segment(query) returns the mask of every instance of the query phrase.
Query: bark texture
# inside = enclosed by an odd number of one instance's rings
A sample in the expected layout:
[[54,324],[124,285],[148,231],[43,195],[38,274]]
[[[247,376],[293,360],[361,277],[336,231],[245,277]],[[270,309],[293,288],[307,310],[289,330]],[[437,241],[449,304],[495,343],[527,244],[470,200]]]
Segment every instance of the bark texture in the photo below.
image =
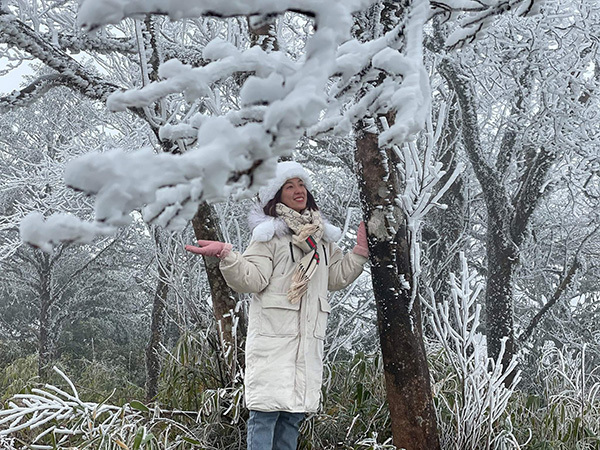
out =
[[391,416],[394,445],[407,450],[434,450],[440,448],[437,432],[436,419],[432,398],[429,372],[423,340],[420,306],[418,299],[412,304],[411,289],[407,287],[412,285],[409,242],[404,219],[394,205],[399,181],[386,169],[395,165],[390,153],[378,147],[378,135],[358,130],[357,138],[356,159],[358,166],[361,196],[364,218],[367,225],[374,294],[377,307],[377,320],[384,366],[387,396]]

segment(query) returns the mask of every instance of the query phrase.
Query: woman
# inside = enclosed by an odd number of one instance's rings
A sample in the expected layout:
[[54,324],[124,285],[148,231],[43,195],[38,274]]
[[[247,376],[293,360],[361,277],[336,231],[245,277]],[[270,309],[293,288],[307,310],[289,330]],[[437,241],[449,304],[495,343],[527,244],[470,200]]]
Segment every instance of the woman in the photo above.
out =
[[238,293],[254,293],[249,309],[249,320],[246,347],[245,401],[250,413],[248,425],[248,450],[295,450],[297,446],[299,425],[306,412],[315,412],[319,405],[322,381],[324,340],[330,307],[327,300],[327,291],[343,289],[359,276],[368,257],[366,233],[363,223],[359,226],[356,245],[353,251],[344,256],[335,243],[342,234],[339,229],[324,221],[310,192],[310,179],[301,165],[295,162],[282,162],[277,165],[275,178],[258,192],[263,210],[251,214],[249,220],[253,231],[251,243],[243,254],[233,251],[231,244],[213,241],[198,241],[200,247],[186,246],[186,250],[194,253],[219,257],[221,271],[228,285]]

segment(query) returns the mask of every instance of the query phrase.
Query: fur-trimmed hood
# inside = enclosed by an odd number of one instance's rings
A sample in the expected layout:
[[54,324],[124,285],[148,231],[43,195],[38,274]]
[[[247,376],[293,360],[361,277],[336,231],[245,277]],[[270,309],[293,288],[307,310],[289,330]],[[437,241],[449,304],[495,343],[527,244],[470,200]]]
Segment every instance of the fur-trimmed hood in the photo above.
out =
[[[270,240],[274,237],[281,237],[292,233],[290,229],[282,218],[277,218],[266,215],[260,207],[256,206],[250,212],[248,216],[248,222],[252,235],[252,241],[265,242]],[[340,229],[331,224],[322,214],[324,226],[323,240],[326,242],[337,242],[341,237],[342,233]]]

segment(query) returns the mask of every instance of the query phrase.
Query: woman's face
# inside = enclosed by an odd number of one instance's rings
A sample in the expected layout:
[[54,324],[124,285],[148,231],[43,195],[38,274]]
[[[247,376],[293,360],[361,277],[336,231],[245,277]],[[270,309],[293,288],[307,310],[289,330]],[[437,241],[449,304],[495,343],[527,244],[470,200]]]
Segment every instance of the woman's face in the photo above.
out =
[[283,204],[296,211],[300,212],[306,208],[307,202],[307,191],[302,180],[299,178],[293,178],[286,181],[282,188],[281,200]]

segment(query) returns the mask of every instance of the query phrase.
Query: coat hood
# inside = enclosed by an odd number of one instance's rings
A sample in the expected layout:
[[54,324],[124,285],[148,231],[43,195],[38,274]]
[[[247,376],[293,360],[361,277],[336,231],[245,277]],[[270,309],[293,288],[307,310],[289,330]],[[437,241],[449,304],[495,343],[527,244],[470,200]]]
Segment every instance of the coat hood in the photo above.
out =
[[[283,219],[266,215],[260,207],[258,205],[250,211],[248,218],[248,222],[252,235],[252,241],[265,242],[270,240],[274,237],[280,237],[291,234],[293,234]],[[341,237],[342,233],[340,229],[330,223],[323,215],[324,231],[323,240],[326,242],[337,242]]]

